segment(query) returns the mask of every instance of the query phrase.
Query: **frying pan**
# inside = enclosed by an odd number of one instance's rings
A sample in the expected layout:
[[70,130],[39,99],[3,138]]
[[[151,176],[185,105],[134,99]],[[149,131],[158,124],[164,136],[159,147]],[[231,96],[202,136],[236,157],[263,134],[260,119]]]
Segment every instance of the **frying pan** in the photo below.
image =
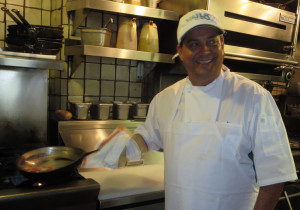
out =
[[32,25],[20,14],[19,10],[13,9],[11,10],[17,15],[18,19],[5,7],[1,7],[1,10],[8,14],[17,24],[18,25],[9,25],[7,29],[9,33],[11,33],[15,35],[23,36],[24,34],[32,36],[33,38],[37,37],[56,38],[63,38],[63,27],[42,26],[40,25]]
[[28,48],[35,49],[60,49],[62,46],[62,40],[60,39],[55,39],[39,38],[33,39],[29,38],[25,39],[20,39],[20,37],[19,37],[8,35],[5,40],[9,46],[11,43],[12,45],[23,46],[27,46]]
[[[29,30],[33,30],[36,34],[37,37],[49,37],[47,38],[55,37],[53,38],[59,37],[63,37],[63,27],[42,26],[36,25],[32,25],[20,14],[19,10],[15,9],[12,9],[12,13],[13,12],[16,14],[23,24],[24,27]],[[10,29],[16,28],[16,26],[9,26]],[[20,28],[20,27],[18,24],[17,26]],[[22,30],[22,27],[21,28]]]
[[[41,26],[34,26],[35,30],[31,35],[34,36],[38,37],[51,38],[63,38],[63,27],[42,26]],[[16,25],[9,25],[7,29],[8,32],[15,35],[22,36],[27,35],[27,29],[22,26]]]
[[108,138],[100,144],[99,148],[95,150],[85,153],[82,149],[78,148],[69,147],[61,146],[56,146],[44,147],[29,151],[23,154],[18,158],[16,163],[17,167],[22,174],[26,177],[32,180],[41,181],[45,181],[58,178],[64,175],[66,175],[74,171],[78,165],[82,162],[85,157],[100,150],[105,144],[111,140],[111,138]]

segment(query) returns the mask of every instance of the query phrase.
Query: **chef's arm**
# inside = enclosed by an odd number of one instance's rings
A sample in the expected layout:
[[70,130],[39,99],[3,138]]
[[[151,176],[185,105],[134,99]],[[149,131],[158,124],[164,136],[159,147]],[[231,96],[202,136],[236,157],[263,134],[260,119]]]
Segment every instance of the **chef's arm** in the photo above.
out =
[[255,210],[273,210],[275,207],[278,201],[283,189],[284,185],[284,183],[279,183],[277,184],[276,184],[260,187],[259,192],[256,203],[254,209]]

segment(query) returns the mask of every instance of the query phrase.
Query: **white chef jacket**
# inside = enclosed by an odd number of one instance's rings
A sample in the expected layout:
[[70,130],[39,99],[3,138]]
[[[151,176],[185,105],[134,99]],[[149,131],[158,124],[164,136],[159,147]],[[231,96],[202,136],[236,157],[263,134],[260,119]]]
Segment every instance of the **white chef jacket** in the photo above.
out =
[[[179,81],[156,95],[151,103],[145,124],[137,128],[135,132],[143,136],[150,150],[156,150],[163,148],[165,152],[165,185],[167,209],[226,209],[237,210],[253,208],[259,186],[263,186],[297,179],[296,172],[284,125],[280,113],[274,100],[270,93],[258,84],[240,75],[230,72],[228,68],[223,65],[220,76],[212,83],[203,87],[192,86],[188,78]],[[207,122],[216,124],[220,138],[228,139],[222,149],[232,154],[226,157],[226,153],[218,158],[223,162],[223,166],[216,161],[214,169],[206,168],[207,164],[203,163],[203,168],[199,167],[197,161],[189,161],[179,163],[183,166],[187,164],[194,164],[194,168],[199,168],[196,175],[200,180],[196,179],[189,173],[178,176],[174,175],[173,159],[177,157],[166,147],[172,147],[172,142],[166,133],[166,129],[177,133],[172,138],[182,135],[182,140],[187,135],[193,135],[197,130],[196,126]],[[210,159],[210,155],[217,153],[218,149],[214,152],[212,147],[208,152],[203,149],[208,144],[199,146],[194,150],[193,145],[188,147],[189,140],[185,139],[177,149],[176,154],[186,155],[193,160],[193,153],[202,153],[200,156],[201,160]],[[201,191],[198,193],[186,193],[190,196],[184,197],[181,193],[176,194],[176,182],[188,186],[194,191]],[[220,200],[218,204],[207,203],[214,197],[205,196],[210,193],[213,195],[220,194]],[[189,125],[185,135],[183,127],[176,127],[181,123]],[[191,176],[182,182],[174,179],[180,179],[184,176]],[[245,201],[245,196],[251,200],[250,204]],[[218,170],[225,167],[229,168],[224,171]],[[217,146],[218,140],[211,143]],[[199,196],[193,200],[189,197]],[[199,159],[199,154],[194,156]],[[213,131],[207,135],[213,135]],[[239,174],[235,178],[234,174]],[[206,199],[201,199],[202,195]]]

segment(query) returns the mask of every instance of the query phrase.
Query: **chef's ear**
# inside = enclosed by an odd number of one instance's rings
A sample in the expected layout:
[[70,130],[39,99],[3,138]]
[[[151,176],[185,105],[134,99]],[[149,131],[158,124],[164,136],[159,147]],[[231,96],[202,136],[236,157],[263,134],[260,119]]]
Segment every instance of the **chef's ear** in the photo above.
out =
[[224,47],[224,35],[222,35],[224,34],[220,35],[221,45],[223,49]]
[[177,47],[177,52],[180,59],[182,62],[182,45],[178,44]]

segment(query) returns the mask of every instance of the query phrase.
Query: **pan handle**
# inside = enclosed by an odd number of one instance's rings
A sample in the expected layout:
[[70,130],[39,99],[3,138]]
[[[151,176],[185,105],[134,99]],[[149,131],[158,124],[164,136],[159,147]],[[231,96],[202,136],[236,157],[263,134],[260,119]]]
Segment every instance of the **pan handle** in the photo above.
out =
[[31,26],[29,22],[21,15],[19,10],[17,9],[12,9],[12,13],[13,11],[23,23],[25,27],[30,28],[31,28]]
[[26,27],[21,23],[23,22],[19,22],[21,21],[15,17],[9,10],[9,9],[5,7],[1,7],[1,10],[7,13],[17,24],[18,25],[24,27]]

